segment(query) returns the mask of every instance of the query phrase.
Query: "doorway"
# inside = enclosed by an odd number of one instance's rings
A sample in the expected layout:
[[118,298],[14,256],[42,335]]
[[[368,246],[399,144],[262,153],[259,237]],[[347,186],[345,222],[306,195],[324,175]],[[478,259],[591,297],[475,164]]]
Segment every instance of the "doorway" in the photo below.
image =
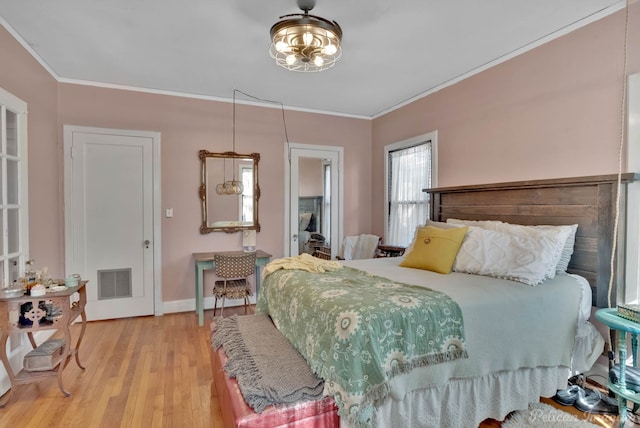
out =
[[93,320],[162,314],[160,267],[160,134],[154,132],[134,131],[64,126],[65,238],[66,274],[78,274],[87,281],[87,319]]
[[337,256],[343,233],[343,147],[320,146],[291,143],[285,149],[285,256],[292,256],[304,253],[314,254],[317,249],[330,252],[332,260]]

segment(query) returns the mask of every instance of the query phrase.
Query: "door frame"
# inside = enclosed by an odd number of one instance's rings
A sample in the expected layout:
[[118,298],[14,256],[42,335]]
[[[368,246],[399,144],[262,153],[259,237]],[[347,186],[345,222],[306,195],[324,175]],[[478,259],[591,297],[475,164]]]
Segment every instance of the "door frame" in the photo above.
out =
[[153,253],[153,271],[154,315],[158,316],[163,315],[161,254],[162,256],[161,229],[161,136],[160,132],[77,126],[73,125],[63,125],[64,143],[63,156],[64,168],[64,197],[65,249],[65,268],[67,276],[71,271],[73,254],[72,247],[73,239],[71,231],[74,222],[71,196],[72,192],[72,170],[67,166],[71,165],[72,156],[71,152],[73,133],[91,133],[113,135],[124,135],[134,137],[150,138],[152,142],[152,163],[153,233],[152,241]]
[[[626,243],[626,260],[625,285],[624,290],[618,289],[618,301],[631,302],[640,300],[640,208],[640,182],[632,182],[627,184]],[[640,140],[640,121],[630,119],[636,117],[640,117],[640,72],[628,75],[627,95],[628,99],[626,107],[627,111],[627,135],[626,146],[627,164],[626,172],[640,172],[640,148],[638,144]]]
[[[344,148],[339,146],[313,145],[288,142],[284,148],[284,176],[285,196],[284,201],[285,205],[284,210],[284,257],[291,256],[291,238],[290,234],[291,228],[290,222],[291,218],[291,166],[290,157],[291,149],[302,149],[310,152],[310,154],[329,151],[335,153],[338,159],[338,163],[337,167],[338,173],[338,194],[335,198],[338,204],[337,235],[337,242],[331,244],[332,253],[337,255],[343,239],[343,214],[344,176]],[[318,154],[318,158],[323,157]]]

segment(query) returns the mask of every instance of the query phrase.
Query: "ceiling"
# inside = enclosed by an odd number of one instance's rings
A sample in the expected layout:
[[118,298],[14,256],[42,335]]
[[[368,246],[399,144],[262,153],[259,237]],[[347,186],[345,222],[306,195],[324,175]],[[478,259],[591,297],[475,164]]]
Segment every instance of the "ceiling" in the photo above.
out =
[[343,57],[333,68],[319,73],[290,72],[275,65],[269,54],[269,29],[282,15],[299,12],[295,0],[55,0],[0,0],[0,21],[59,81],[96,84],[111,87],[130,87],[157,92],[226,100],[232,99],[234,87],[259,98],[281,102],[289,108],[369,118],[379,115],[568,32],[624,8],[625,0],[386,0],[319,0],[311,13],[338,22],[343,29]]

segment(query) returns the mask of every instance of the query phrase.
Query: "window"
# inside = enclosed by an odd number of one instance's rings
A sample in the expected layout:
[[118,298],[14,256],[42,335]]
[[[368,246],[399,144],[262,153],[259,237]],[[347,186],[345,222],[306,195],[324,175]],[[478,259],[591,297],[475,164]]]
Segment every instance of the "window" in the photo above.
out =
[[0,278],[3,286],[8,286],[18,279],[23,272],[28,253],[27,171],[27,143],[26,139],[27,121],[27,104],[4,90],[0,89],[0,226],[2,230],[0,237]]
[[253,222],[253,192],[254,188],[253,179],[253,168],[252,164],[244,164],[240,163],[240,175],[243,186],[243,192],[240,199],[240,221],[245,222]]
[[[624,285],[625,291],[622,302],[616,303],[625,303],[640,304],[640,182],[628,183],[626,197],[627,202],[626,225],[626,234],[624,227],[618,232],[623,234],[623,242],[626,242],[626,252]],[[627,120],[627,137],[626,142],[627,172],[640,172],[640,147],[637,143],[640,139],[640,73],[636,73],[629,76],[628,87]]]
[[321,229],[326,238],[325,245],[330,246],[331,244],[330,234],[331,228],[331,205],[332,201],[331,192],[331,160],[323,160],[323,195],[322,218],[322,227]]
[[385,147],[386,195],[386,206],[385,219],[386,223],[385,238],[385,244],[405,246],[411,242],[416,226],[424,223],[428,217],[429,207],[428,194],[421,190],[433,187],[435,183],[436,173],[436,131],[428,134],[390,145]]

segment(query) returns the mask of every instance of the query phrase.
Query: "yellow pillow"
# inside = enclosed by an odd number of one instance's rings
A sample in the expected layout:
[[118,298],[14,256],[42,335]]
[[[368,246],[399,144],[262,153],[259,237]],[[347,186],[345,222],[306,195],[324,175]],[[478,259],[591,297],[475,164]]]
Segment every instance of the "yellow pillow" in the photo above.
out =
[[428,270],[446,274],[450,273],[457,254],[463,240],[468,227],[444,229],[428,226],[419,228],[416,232],[416,238],[412,249],[400,264],[400,266]]

